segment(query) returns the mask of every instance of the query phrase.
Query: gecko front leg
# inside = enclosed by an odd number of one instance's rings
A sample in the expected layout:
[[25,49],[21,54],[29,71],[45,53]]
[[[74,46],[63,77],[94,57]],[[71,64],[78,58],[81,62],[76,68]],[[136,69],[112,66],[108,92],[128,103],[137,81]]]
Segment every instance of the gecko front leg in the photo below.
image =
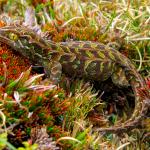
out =
[[58,84],[60,80],[62,72],[62,65],[57,61],[53,61],[47,62],[49,61],[44,61],[43,64],[44,70],[45,68],[46,76],[50,78],[50,79],[54,84]]

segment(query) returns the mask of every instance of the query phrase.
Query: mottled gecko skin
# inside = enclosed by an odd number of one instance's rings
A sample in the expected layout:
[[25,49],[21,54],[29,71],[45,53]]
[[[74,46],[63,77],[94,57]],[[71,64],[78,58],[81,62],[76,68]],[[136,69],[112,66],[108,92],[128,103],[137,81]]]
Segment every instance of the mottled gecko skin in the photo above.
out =
[[[41,65],[45,68],[47,76],[56,84],[59,82],[62,73],[72,77],[82,78],[87,80],[94,81],[99,81],[97,82],[103,81],[111,77],[114,84],[121,86],[126,86],[131,85],[135,94],[137,96],[137,87],[140,88],[145,86],[145,82],[128,58],[127,58],[119,52],[115,50],[111,49],[103,44],[95,42],[85,41],[86,42],[80,41],[76,41],[64,42],[56,43],[45,39],[38,35],[32,30],[24,26],[18,25],[11,25],[0,28],[0,41],[10,46],[11,48],[30,60],[33,64],[35,63]],[[103,128],[99,130],[101,131],[112,132],[116,133],[125,132],[132,129],[136,127],[146,114],[148,108],[142,105],[143,98],[136,96],[136,107],[134,112],[130,119],[124,123],[118,125],[111,128]]]

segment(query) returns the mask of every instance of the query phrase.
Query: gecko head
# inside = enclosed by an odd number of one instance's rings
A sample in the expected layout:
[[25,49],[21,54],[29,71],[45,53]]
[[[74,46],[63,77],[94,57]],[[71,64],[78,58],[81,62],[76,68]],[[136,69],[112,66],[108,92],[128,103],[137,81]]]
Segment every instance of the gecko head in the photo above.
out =
[[25,27],[26,26],[9,25],[11,26],[5,26],[0,28],[0,42],[7,44],[9,46],[15,50],[18,51],[18,49],[22,49],[22,50],[26,48],[31,46],[30,41],[30,39],[34,39],[31,37],[35,35],[31,33],[33,32],[32,30]]
[[33,30],[25,26],[21,25],[11,25],[9,26],[1,27],[0,30],[0,42],[1,42],[9,46],[14,50],[19,53],[23,56],[29,59],[33,59],[32,60],[36,58],[36,60],[40,61],[44,58],[41,57],[44,56],[48,46],[47,42]]
[[18,36],[19,38],[18,34],[19,35],[16,29],[11,27],[12,26],[3,26],[5,27],[1,27],[0,30],[0,41],[4,43],[9,45],[10,47],[11,45],[11,44],[18,40]]

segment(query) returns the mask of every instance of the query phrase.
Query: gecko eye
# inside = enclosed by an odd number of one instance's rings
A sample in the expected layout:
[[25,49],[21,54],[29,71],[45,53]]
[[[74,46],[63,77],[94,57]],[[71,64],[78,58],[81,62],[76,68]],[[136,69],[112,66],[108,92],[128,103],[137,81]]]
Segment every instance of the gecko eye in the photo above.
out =
[[13,33],[9,33],[9,38],[14,41],[18,40],[18,35]]

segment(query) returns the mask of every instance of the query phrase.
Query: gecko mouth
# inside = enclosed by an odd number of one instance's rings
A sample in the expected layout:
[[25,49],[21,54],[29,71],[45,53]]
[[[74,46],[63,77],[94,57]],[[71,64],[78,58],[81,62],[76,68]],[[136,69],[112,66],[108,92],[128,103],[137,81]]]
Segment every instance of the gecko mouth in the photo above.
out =
[[1,31],[0,34],[0,41],[3,42],[8,43],[6,42],[11,43],[12,40],[11,40],[5,36],[1,34]]
[[14,41],[13,41],[6,37],[1,35],[0,33],[0,42],[5,44],[11,47],[14,47]]

